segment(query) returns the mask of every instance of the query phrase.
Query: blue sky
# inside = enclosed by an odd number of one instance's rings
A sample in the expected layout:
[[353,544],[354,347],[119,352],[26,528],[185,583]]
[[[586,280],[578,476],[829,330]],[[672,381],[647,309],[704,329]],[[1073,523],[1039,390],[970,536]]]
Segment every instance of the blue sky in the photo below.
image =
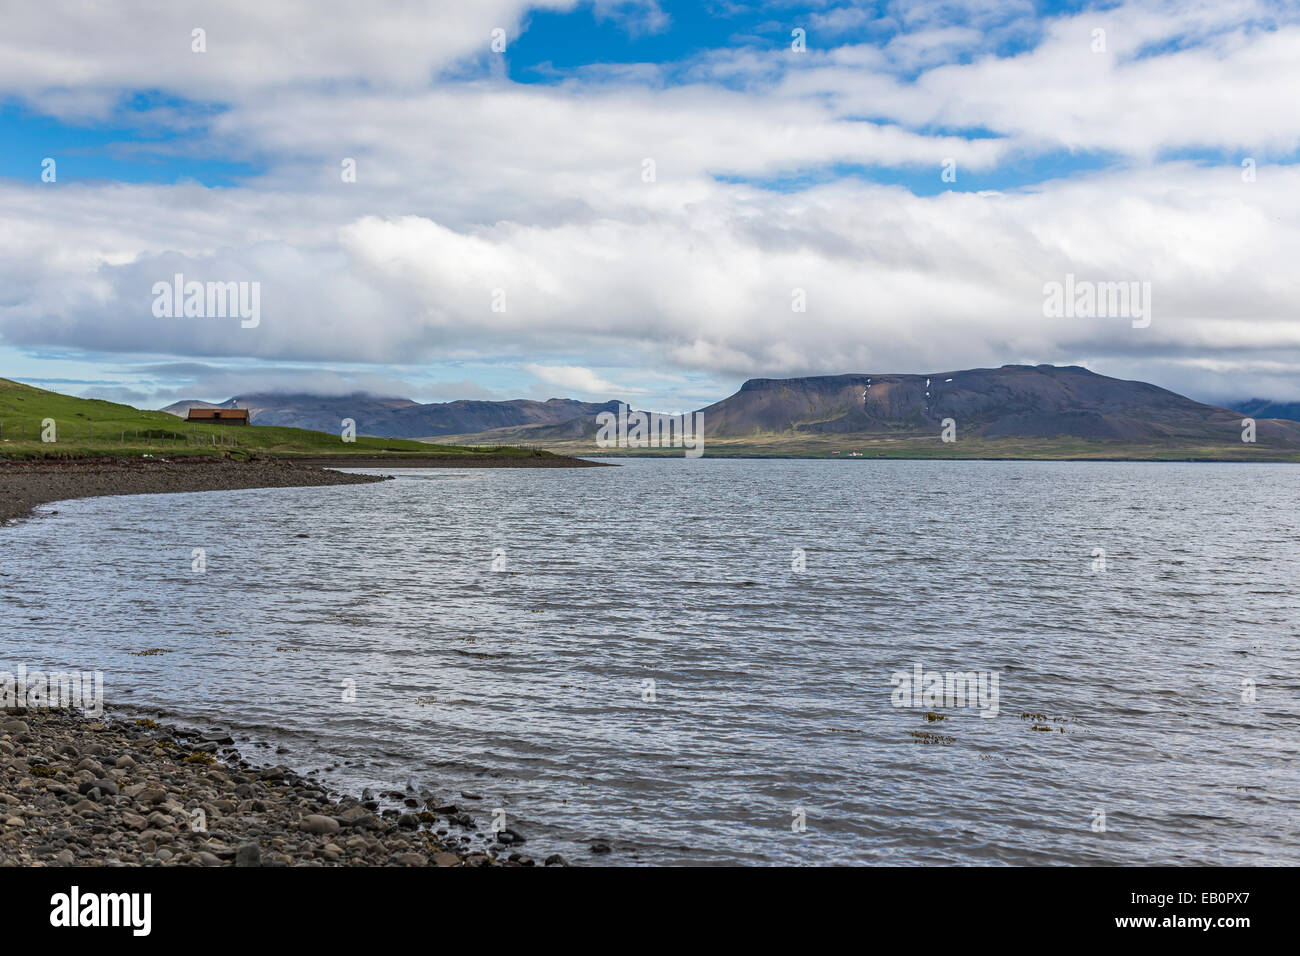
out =
[[[40,15],[15,15],[0,50],[0,169],[7,265],[0,267],[0,376],[154,406],[185,396],[221,400],[239,391],[378,391],[420,398],[623,397],[667,409],[693,408],[727,394],[747,377],[862,371],[934,371],[1007,362],[1072,362],[1219,400],[1255,394],[1296,399],[1294,289],[1283,276],[1297,249],[1294,215],[1300,117],[1278,90],[1297,88],[1298,13],[1286,4],[945,2],[691,3],[486,0],[476,5],[378,3],[363,16],[346,3],[140,5],[128,18],[58,0]],[[1121,323],[1044,323],[1041,288],[1064,275],[1154,283],[1160,318],[1143,337]],[[197,281],[260,283],[266,316],[253,330],[154,315],[150,289],[180,271]],[[806,312],[792,312],[793,291],[805,290]],[[56,181],[41,180],[45,158],[55,159]],[[354,160],[355,183],[337,172]]]

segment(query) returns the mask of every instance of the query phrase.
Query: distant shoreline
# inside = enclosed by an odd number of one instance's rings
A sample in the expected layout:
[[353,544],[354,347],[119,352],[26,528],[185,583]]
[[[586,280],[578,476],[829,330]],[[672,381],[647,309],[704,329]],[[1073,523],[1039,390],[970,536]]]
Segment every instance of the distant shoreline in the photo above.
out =
[[[933,438],[882,438],[878,436],[837,436],[833,441],[760,437],[705,439],[702,459],[752,459],[894,461],[1099,461],[1300,463],[1300,448],[1271,442],[1207,444],[1181,441],[1138,443],[1071,439],[963,438],[948,444]],[[594,448],[573,442],[538,445],[556,455],[577,455],[609,460],[628,458],[683,458],[682,448]]]
[[[995,456],[991,455],[969,456],[909,455],[905,454],[885,455],[837,455],[819,454],[815,455],[743,453],[701,455],[699,460],[762,460],[785,461],[963,462],[968,463],[1007,462],[1087,463],[1150,463],[1169,464],[1190,463],[1213,464],[1300,464],[1300,459],[1279,457],[1237,458],[1225,457],[1163,457],[1085,456],[1067,457]],[[645,452],[612,453],[602,452],[598,457],[606,459],[665,459],[682,458],[680,454]]]

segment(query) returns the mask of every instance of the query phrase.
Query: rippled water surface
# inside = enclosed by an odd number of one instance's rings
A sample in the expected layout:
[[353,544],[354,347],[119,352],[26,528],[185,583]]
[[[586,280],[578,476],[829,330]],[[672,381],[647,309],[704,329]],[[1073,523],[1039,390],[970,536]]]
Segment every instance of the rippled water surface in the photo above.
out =
[[[1299,469],[1275,465],[671,460],[580,470],[407,470],[387,484],[96,499],[52,504],[39,519],[0,529],[0,670],[52,665],[104,670],[108,701],[163,709],[182,722],[227,727],[256,755],[319,774],[338,788],[425,786],[464,805],[460,790],[482,794],[480,816],[499,806],[529,838],[528,853],[616,863],[1298,863],[1300,699]],[[931,671],[996,671],[1000,698],[996,718],[967,707],[892,707],[890,675],[918,664]],[[206,549],[207,573],[191,572],[192,548]],[[603,859],[588,854],[597,839],[614,849]],[[356,702],[344,702],[344,681],[356,681]]]

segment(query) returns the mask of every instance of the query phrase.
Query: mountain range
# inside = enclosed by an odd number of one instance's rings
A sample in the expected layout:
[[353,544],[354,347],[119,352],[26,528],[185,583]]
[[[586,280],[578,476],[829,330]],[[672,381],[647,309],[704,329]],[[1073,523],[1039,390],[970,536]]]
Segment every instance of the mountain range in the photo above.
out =
[[[1257,441],[1300,446],[1300,423],[1285,418],[1300,408],[1256,399],[1233,409],[1202,403],[1151,384],[1102,376],[1080,366],[1006,365],[999,368],[962,370],[924,374],[862,374],[747,380],[734,395],[700,409],[706,439],[831,440],[842,437],[923,438],[937,436],[945,419],[952,419],[963,437],[983,440],[1072,438],[1086,441],[1139,444],[1217,444],[1241,441],[1243,415],[1256,418]],[[179,402],[163,410],[181,415],[190,407],[238,407],[250,409],[254,425],[285,425],[335,433],[344,417],[356,420],[358,434],[382,437],[435,438],[486,444],[593,444],[601,411],[616,411],[619,402],[590,403],[568,399],[424,403],[356,394],[342,397],[261,394],[237,397],[216,406],[200,402]]]
[[1264,399],[1252,399],[1245,401],[1226,406],[1251,417],[1281,419],[1300,421],[1300,402],[1276,402]]
[[362,394],[334,397],[305,394],[260,394],[242,395],[217,404],[193,400],[177,402],[161,410],[184,418],[190,408],[248,408],[252,424],[302,428],[331,433],[340,432],[342,419],[354,419],[358,434],[376,437],[430,438],[459,433],[475,433],[491,429],[554,424],[595,417],[599,412],[617,408],[617,402],[591,403],[568,399],[493,401],[460,400],[451,402],[423,404],[402,398],[385,398]]

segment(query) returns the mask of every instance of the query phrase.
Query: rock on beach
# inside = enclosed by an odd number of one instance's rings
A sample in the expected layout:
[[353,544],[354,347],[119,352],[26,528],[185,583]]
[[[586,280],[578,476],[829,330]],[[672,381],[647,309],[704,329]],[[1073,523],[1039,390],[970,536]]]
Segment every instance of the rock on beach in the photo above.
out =
[[[138,718],[111,715],[93,721],[73,711],[21,709],[0,712],[0,866],[390,866],[419,867],[535,865],[512,847],[495,843],[491,834],[480,836],[478,846],[462,830],[448,836],[450,823],[473,819],[455,807],[385,817],[355,797],[330,793],[322,784],[287,767],[253,767],[225,742],[233,740],[224,731],[198,734]],[[210,744],[223,745],[215,756]]]

